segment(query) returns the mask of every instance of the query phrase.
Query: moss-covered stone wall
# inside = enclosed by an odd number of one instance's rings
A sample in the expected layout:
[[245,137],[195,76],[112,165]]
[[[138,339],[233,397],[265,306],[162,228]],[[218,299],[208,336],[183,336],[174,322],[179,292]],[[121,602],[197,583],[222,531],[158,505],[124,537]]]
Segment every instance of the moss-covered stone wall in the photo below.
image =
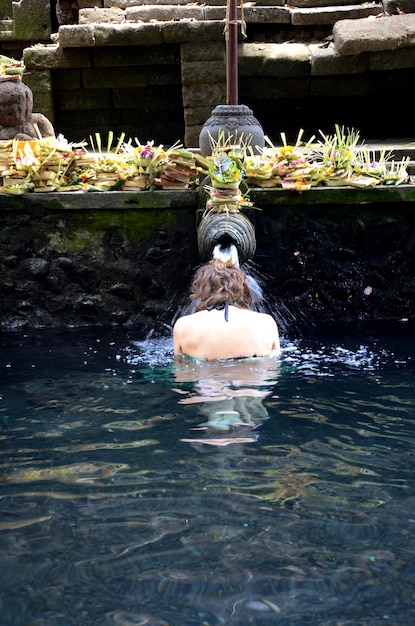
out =
[[[190,278],[200,261],[197,246],[198,192],[189,190],[177,192],[140,192],[27,194],[23,196],[0,196],[1,229],[0,236],[0,324],[4,330],[37,326],[56,327],[91,325],[143,325],[166,332],[186,302]],[[314,189],[302,194],[277,190],[252,190],[250,195],[256,207],[251,216],[255,224],[257,248],[253,259],[245,267],[261,284],[265,297],[264,307],[276,316],[283,333],[292,333],[305,325],[366,320],[396,321],[415,317],[415,187],[405,186],[396,188],[350,189]]]

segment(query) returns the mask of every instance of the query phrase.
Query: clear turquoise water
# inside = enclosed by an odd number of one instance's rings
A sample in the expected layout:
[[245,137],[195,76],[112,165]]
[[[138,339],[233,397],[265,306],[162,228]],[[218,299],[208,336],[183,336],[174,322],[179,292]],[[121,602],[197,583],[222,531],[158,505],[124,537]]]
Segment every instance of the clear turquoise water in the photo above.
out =
[[143,339],[133,330],[37,331],[0,334],[0,428],[1,462],[0,509],[0,626],[125,626],[308,625],[344,625],[415,624],[415,392],[414,388],[415,326],[404,323],[391,327],[373,327],[363,330],[311,329],[303,339],[284,339],[281,359],[263,363],[248,360],[219,364],[173,363],[170,337]]

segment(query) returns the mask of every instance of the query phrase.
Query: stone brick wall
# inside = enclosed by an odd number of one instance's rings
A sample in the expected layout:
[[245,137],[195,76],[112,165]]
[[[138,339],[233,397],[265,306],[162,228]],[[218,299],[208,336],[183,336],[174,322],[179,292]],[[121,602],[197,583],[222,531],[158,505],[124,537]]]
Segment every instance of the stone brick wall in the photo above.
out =
[[[215,106],[226,102],[224,22],[226,9],[223,0],[212,0],[207,4],[187,4],[182,0],[173,6],[165,0],[153,4],[142,0],[80,0],[70,16],[62,10],[59,14],[62,22],[50,42],[25,47],[23,56],[28,72],[24,79],[34,92],[34,110],[43,113],[53,122],[57,133],[62,133],[71,141],[83,140],[98,132],[104,136],[109,130],[145,141],[151,139],[167,145],[179,140],[189,147],[197,147],[200,130]],[[247,6],[244,11],[247,39],[239,38],[239,101],[250,106],[272,140],[278,142],[282,130],[293,140],[301,127],[309,137],[321,130],[332,133],[334,123],[359,129],[364,139],[407,138],[413,136],[412,105],[406,91],[415,78],[415,14],[401,12],[411,10],[411,4],[402,0],[355,4],[350,0],[296,0],[288,4],[281,0],[262,0],[261,5]],[[20,0],[21,7],[37,5],[36,1]],[[58,0],[57,9],[64,7],[64,1]]]

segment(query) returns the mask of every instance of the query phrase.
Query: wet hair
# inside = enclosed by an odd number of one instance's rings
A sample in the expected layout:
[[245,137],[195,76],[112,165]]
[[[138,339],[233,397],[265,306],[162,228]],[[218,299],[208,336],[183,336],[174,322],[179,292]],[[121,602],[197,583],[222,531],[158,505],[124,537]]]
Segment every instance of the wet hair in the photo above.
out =
[[252,291],[244,271],[236,267],[231,262],[223,262],[219,260],[212,260],[198,268],[195,274],[191,285],[190,294],[190,299],[194,302],[196,311],[204,310],[210,307],[216,307],[222,305],[226,302],[232,305],[236,305],[246,309],[251,309],[253,300]]

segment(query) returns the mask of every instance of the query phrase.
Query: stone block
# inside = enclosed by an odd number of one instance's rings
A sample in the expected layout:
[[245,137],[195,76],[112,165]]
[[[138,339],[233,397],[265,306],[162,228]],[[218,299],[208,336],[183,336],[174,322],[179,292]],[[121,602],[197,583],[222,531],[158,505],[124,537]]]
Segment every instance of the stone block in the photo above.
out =
[[[172,113],[171,109],[149,109],[139,108],[139,120],[141,124],[147,124],[150,126],[152,122],[156,119],[164,123],[170,121],[171,123]],[[126,126],[130,126],[135,123],[137,123],[137,109],[128,108],[123,110],[118,110],[121,115],[121,120]]]
[[81,80],[81,73],[80,69],[61,69],[53,72],[52,76],[53,84],[54,89],[79,89],[82,87]]
[[[413,102],[408,94],[408,86],[415,83],[415,68],[404,69],[394,70],[390,72],[370,72],[368,81],[370,85],[371,93],[378,97],[378,101],[383,105],[384,99],[391,97],[396,108],[396,115],[399,116],[404,104],[401,99]],[[411,137],[412,122],[411,115],[402,122],[406,125],[406,131]]]
[[76,48],[91,47],[95,45],[95,38],[94,25],[87,24],[83,25],[62,25],[59,29],[59,46],[62,48]]
[[163,41],[161,28],[159,23],[141,24],[136,24],[127,23],[123,24],[98,24],[94,26],[95,46],[137,46],[160,45]]
[[362,53],[358,55],[353,55],[345,56],[338,53],[333,43],[328,44],[310,44],[309,47],[311,63],[311,76],[318,76],[342,75],[353,74],[358,74],[367,72],[368,68],[369,57],[368,53]]
[[77,110],[81,112],[81,113],[86,110],[105,109],[112,109],[112,89],[86,89],[74,90],[68,89],[66,90],[58,90],[54,92],[57,109],[64,111]]
[[179,66],[152,66],[148,68],[148,79],[149,85],[181,85],[181,74]]
[[42,69],[64,69],[88,67],[91,65],[91,59],[89,49],[76,48],[78,49],[62,48],[55,44],[26,48],[23,52],[23,60],[25,65],[29,70]]
[[5,20],[3,19],[12,18],[13,14],[12,4],[12,0],[0,0],[0,19]]
[[205,22],[193,21],[186,22],[169,22],[159,23],[161,26],[163,43],[174,43],[197,42],[203,41],[204,43],[212,41],[224,41],[224,32],[223,34],[224,24],[220,21],[203,21]]
[[184,109],[184,118],[186,126],[193,126],[197,125],[200,127],[204,124],[211,115],[212,111],[212,107],[189,107]]
[[49,70],[34,70],[24,77],[25,84],[32,90],[33,98],[33,112],[38,113],[43,113],[53,125],[54,117],[54,106],[52,82],[52,72]]
[[[261,0],[261,6],[271,6],[275,7],[279,6],[284,7],[287,3],[283,0]],[[213,0],[210,0],[210,4],[214,4]],[[289,4],[291,5],[291,1]]]
[[226,6],[214,6],[206,5],[203,10],[204,10],[204,20],[218,20],[224,22],[226,18]]
[[308,45],[299,43],[285,43],[281,44],[265,43],[247,43],[239,46],[239,72],[241,77],[254,77],[253,82],[260,76],[268,76],[289,77],[294,78],[304,76],[308,76],[310,72],[310,58]]
[[136,89],[122,89],[114,91],[113,95],[114,109],[149,109],[153,111],[157,109],[162,110],[172,110],[177,108],[178,102],[181,108],[181,86],[177,85],[165,86],[155,85],[148,88]]
[[199,147],[199,136],[203,125],[197,125],[193,126],[186,126],[184,141],[184,146],[190,148]]
[[375,3],[364,4],[345,6],[330,6],[325,9],[317,8],[297,8],[291,9],[291,23],[296,26],[313,26],[332,25],[341,20],[350,19],[355,21],[359,18],[364,18],[368,16],[381,14],[383,10],[382,5]]
[[[368,67],[369,71],[392,71],[407,68],[411,68],[415,67],[415,46],[413,47],[406,47],[391,51],[389,50],[369,53],[369,65]],[[344,58],[349,58],[348,56],[344,56]]]
[[216,82],[226,82],[226,67],[225,62],[219,63],[216,61],[198,61],[192,62],[189,61],[182,63],[182,80],[186,85],[193,84],[202,84]]
[[20,0],[17,2],[12,2],[13,14],[13,34],[14,38],[23,41],[40,41],[49,39],[51,32],[51,13],[49,0]]
[[[248,23],[266,23],[264,24],[273,23],[288,24],[291,20],[291,11],[284,6],[253,6],[251,7],[247,6],[244,10],[245,21]],[[240,16],[240,10],[239,12],[239,18]]]
[[108,67],[151,66],[173,65],[180,66],[180,58],[179,47],[175,45],[156,45],[154,46],[138,46],[112,47],[110,46],[96,49],[91,51],[93,67]]
[[317,77],[312,80],[310,84],[310,96],[314,98],[326,97],[335,98],[342,97],[347,98],[351,96],[368,96],[371,92],[371,85],[367,75],[363,75],[347,76],[344,75],[336,77]]
[[55,132],[62,132],[69,141],[79,141],[87,139],[89,135],[99,132],[102,137],[107,137],[108,131],[113,128],[119,122],[115,111],[109,108],[89,109],[80,110],[78,109],[71,109],[63,110],[56,106],[56,118],[58,126],[56,126]]
[[384,16],[377,19],[371,18],[352,20],[342,20],[336,23],[333,28],[334,43],[339,54],[349,55],[350,54],[358,54],[365,51],[376,52],[387,50],[395,50],[408,47],[415,46],[415,14],[400,15]]
[[103,2],[102,0],[77,0],[76,4],[78,8],[78,9],[91,8],[97,7],[98,8],[102,8],[104,7]]
[[181,61],[184,62],[208,61],[225,62],[225,57],[226,53],[225,48],[225,41],[223,40],[219,42],[206,42],[202,41],[191,43],[185,43],[181,44],[180,49]]
[[116,8],[101,8],[96,7],[92,8],[86,8],[79,10],[78,24],[111,23],[124,23],[126,18],[123,10]]
[[[167,5],[172,5],[172,0],[156,0],[152,1],[146,0],[104,0],[104,7],[116,7],[124,9],[131,7],[148,6],[155,6],[157,7]],[[174,2],[175,6],[180,5],[187,5],[189,0],[178,0]]]
[[293,7],[304,8],[323,8],[337,6],[356,5],[356,0],[290,0],[289,5]]
[[191,5],[173,5],[155,5],[135,6],[127,7],[125,10],[125,15],[127,20],[133,22],[143,21],[147,22],[155,20],[162,21],[196,20],[203,20],[203,9],[201,6]]
[[226,84],[206,84],[203,89],[200,88],[200,84],[183,85],[183,104],[185,108],[192,107],[208,107],[212,110],[215,106],[226,102]]
[[[244,18],[246,23],[290,23],[290,10],[283,6],[271,6],[263,5],[261,1],[261,6],[246,6],[244,9]],[[218,5],[216,6],[208,5],[204,7],[204,20],[217,20],[224,21],[226,18],[226,5]],[[238,7],[238,19],[241,19],[241,12]]]
[[119,68],[110,67],[108,68],[86,68],[82,70],[82,83],[84,88],[89,89],[111,88],[116,89],[127,88],[144,87],[148,85],[148,72],[147,68],[132,67],[119,69]]
[[13,38],[13,20],[11,19],[4,19],[0,20],[0,41],[5,41],[12,40]]
[[385,13],[389,13],[390,15],[404,13],[415,13],[415,4],[414,0],[383,0],[383,5]]
[[293,99],[304,98],[309,95],[309,86],[310,84],[309,77],[299,78],[289,78],[271,77],[258,77],[253,80],[241,81],[239,90],[240,92],[240,100],[253,98],[258,99]]

